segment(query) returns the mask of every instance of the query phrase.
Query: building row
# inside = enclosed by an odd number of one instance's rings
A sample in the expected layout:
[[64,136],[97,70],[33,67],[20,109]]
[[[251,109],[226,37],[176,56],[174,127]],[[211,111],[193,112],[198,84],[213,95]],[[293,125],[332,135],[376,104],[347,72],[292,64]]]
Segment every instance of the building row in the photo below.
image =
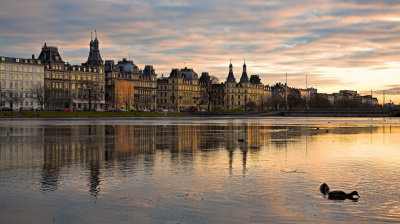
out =
[[[226,80],[222,82],[207,72],[203,72],[200,77],[193,69],[185,67],[181,69],[173,68],[168,76],[158,77],[152,65],[147,65],[141,70],[132,60],[124,58],[119,61],[107,60],[103,61],[99,48],[99,41],[95,33],[95,39],[91,38],[89,45],[89,55],[87,61],[79,65],[72,65],[62,59],[57,47],[44,44],[38,58],[33,55],[28,59],[5,57],[0,57],[0,108],[27,109],[72,110],[107,110],[111,109],[132,110],[155,110],[159,108],[174,111],[189,111],[226,109],[255,110],[276,107],[284,108],[283,99],[288,100],[299,99],[309,101],[318,94],[315,88],[300,89],[290,88],[286,84],[278,83],[273,86],[266,85],[262,83],[259,75],[247,75],[247,64],[244,61],[242,73],[238,82],[233,72],[233,65],[230,63]],[[347,91],[342,91],[336,94],[325,94],[328,101],[332,104],[342,99],[353,98],[363,103],[377,104],[377,99],[370,96],[359,96],[357,92]],[[270,101],[276,101],[272,107]]]
[[212,91],[207,92],[205,86],[211,81],[208,73],[202,73],[201,77],[192,69],[186,67],[182,69],[174,68],[168,76],[158,77],[152,65],[146,65],[142,71],[132,60],[123,59],[117,62],[110,60],[103,61],[99,48],[99,41],[96,34],[94,39],[91,39],[88,60],[80,65],[72,65],[63,60],[57,46],[48,46],[45,42],[37,59],[33,54],[31,59],[0,57],[0,107],[19,109],[79,110],[90,109],[102,110],[115,109],[138,110],[153,110],[160,108],[177,111],[208,109],[206,105],[210,104],[211,109],[244,109],[247,104],[251,103],[256,104],[262,99],[270,97],[269,87],[262,84],[258,75],[253,75],[248,79],[245,63],[240,82],[236,82],[232,69],[232,63],[229,67],[229,73],[225,83],[212,83]]

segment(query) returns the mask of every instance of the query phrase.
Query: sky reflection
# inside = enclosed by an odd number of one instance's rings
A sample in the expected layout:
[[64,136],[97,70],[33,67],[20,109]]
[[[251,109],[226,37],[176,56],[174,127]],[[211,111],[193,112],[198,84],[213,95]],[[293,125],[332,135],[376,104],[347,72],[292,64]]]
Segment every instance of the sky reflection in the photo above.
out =
[[[399,162],[400,125],[312,125],[229,122],[221,124],[194,122],[192,124],[150,125],[141,124],[117,125],[42,125],[25,127],[0,125],[0,133],[10,132],[9,136],[0,134],[0,186],[1,190],[0,214],[7,221],[33,220],[50,222],[53,217],[60,222],[105,222],[115,220],[122,222],[132,220],[139,223],[160,222],[217,222],[221,223],[276,222],[327,222],[350,221],[354,222],[379,221],[400,221],[399,197],[397,174]],[[325,200],[317,189],[322,182],[328,183],[331,188],[349,192],[356,189],[362,198],[357,202],[338,202]],[[39,211],[18,217],[34,202],[49,212]],[[24,204],[17,198],[22,196],[28,201]],[[246,142],[238,142],[238,138],[244,138]]]

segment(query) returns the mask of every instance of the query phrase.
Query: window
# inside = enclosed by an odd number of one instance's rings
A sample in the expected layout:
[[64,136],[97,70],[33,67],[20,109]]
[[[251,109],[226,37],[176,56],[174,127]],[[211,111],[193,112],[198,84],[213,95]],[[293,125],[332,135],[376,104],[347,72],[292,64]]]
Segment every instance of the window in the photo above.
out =
[[18,80],[18,75],[16,73],[14,76],[15,81],[16,80]]
[[71,89],[74,90],[75,90],[75,84],[71,84]]
[[28,75],[25,75],[25,80],[28,81],[29,77],[28,79]]
[[18,66],[14,66],[14,71],[17,71],[18,70]]
[[71,75],[71,80],[75,80],[75,75],[73,75],[75,74]]
[[5,66],[6,65],[2,64],[1,63],[0,70],[5,70]]
[[1,57],[1,60],[4,61],[5,61],[5,57]]
[[1,88],[5,88],[5,81],[4,81],[2,82],[1,83]]
[[25,89],[28,89],[29,88],[28,83],[25,83]]
[[39,76],[37,76],[37,81],[41,81],[41,77]]
[[92,76],[88,75],[88,81],[91,81],[92,80]]
[[18,58],[14,59],[17,61],[15,62],[19,62],[19,59]]
[[13,87],[13,83],[10,82],[10,89],[14,88]]
[[21,91],[23,88],[23,83],[21,81],[20,86]]
[[79,74],[77,77],[77,80],[81,80],[81,76]]
[[0,77],[1,79],[5,79],[5,74],[3,72]]
[[20,74],[20,80],[23,80],[23,76],[24,75]]

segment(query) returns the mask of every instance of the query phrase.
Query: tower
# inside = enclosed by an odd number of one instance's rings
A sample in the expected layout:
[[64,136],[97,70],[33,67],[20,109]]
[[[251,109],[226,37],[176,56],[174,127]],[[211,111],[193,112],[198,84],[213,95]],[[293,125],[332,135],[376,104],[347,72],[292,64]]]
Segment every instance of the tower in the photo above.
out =
[[249,81],[246,69],[246,64],[244,59],[243,70],[242,75],[240,81],[240,83],[248,83]]
[[90,50],[88,59],[86,63],[86,64],[90,66],[98,66],[103,65],[103,61],[100,54],[99,47],[99,42],[97,38],[97,33],[95,29],[95,39],[93,40],[92,34],[91,32]]
[[231,61],[229,67],[229,72],[228,76],[226,80],[227,83],[236,83],[236,82],[233,72],[233,67]]

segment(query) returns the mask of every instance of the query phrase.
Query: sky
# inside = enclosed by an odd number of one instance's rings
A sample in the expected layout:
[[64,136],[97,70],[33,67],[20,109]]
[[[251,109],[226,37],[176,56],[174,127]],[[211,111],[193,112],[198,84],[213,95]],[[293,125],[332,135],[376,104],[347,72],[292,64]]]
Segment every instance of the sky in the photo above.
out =
[[206,71],[225,82],[228,72],[228,68],[231,58],[236,80],[240,79],[244,58],[246,61],[248,75],[259,74],[264,84],[272,85],[278,82],[285,83],[285,74],[288,73],[288,85],[299,88],[309,87],[317,88],[319,92],[333,93],[343,89],[357,90],[360,94],[374,94],[382,104],[384,89],[386,103],[391,100],[400,103],[400,0],[263,0],[201,0],[122,0],[118,1],[106,0],[71,0],[67,1],[51,0],[0,0],[0,55],[14,57],[30,57],[34,53],[37,57],[44,43],[58,47],[63,60],[75,65],[87,61],[91,31],[97,30],[101,54],[104,60],[119,60],[130,57],[141,69],[147,64],[153,64],[158,75],[168,75],[172,68],[182,68],[186,66],[194,69],[199,75]]

